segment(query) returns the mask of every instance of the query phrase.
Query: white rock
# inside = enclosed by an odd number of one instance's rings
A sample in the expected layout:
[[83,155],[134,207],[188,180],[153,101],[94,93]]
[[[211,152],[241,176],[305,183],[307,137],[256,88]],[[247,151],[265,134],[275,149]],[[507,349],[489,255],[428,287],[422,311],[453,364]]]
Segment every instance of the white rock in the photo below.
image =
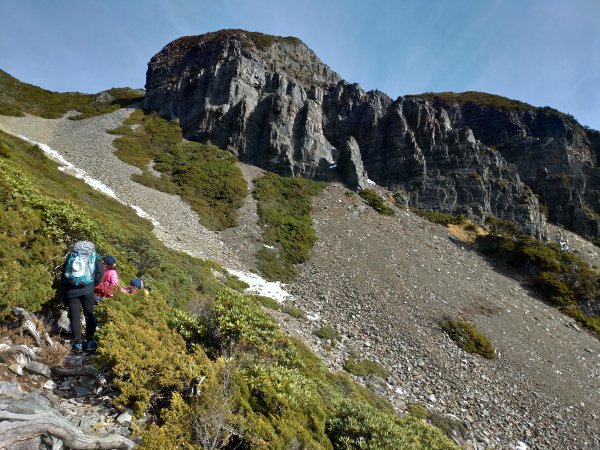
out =
[[4,352],[10,349],[11,347],[11,346],[5,343],[0,343],[0,353]]
[[57,388],[57,384],[53,381],[51,380],[49,380],[45,382],[43,386],[44,388],[49,390],[53,390]]
[[15,363],[10,365],[9,368],[11,371],[20,376],[21,375],[23,375],[23,370],[21,366]]
[[132,421],[133,417],[133,411],[130,409],[128,409],[122,413],[117,417],[116,421],[120,424],[128,423]]

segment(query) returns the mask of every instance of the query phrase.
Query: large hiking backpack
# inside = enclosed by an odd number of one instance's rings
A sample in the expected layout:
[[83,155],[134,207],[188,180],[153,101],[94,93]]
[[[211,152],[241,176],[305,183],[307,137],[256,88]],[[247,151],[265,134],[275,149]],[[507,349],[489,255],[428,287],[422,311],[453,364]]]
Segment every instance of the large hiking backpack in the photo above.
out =
[[81,286],[91,284],[94,280],[94,275],[96,256],[95,247],[93,243],[86,241],[78,241],[74,246],[72,250],[69,254],[65,265],[64,276],[65,279],[68,284],[76,286]]

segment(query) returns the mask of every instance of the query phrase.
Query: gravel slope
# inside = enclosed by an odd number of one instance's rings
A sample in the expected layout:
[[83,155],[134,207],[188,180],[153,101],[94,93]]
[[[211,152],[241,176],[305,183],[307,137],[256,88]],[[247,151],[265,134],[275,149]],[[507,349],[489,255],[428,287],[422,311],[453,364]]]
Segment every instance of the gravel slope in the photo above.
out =
[[[573,449],[600,448],[598,415],[600,410],[600,342],[553,308],[548,307],[450,235],[446,229],[402,210],[393,218],[380,216],[356,198],[347,197],[343,188],[334,184],[315,200],[314,219],[319,238],[310,261],[304,265],[302,275],[289,287],[296,304],[320,319],[300,322],[280,315],[284,328],[308,342],[334,368],[339,368],[352,349],[363,358],[379,361],[393,373],[386,383],[374,379],[362,380],[390,399],[401,410],[416,400],[443,414],[453,414],[469,426],[462,446],[473,448],[514,448],[519,440],[534,448]],[[113,154],[112,137],[103,131],[118,126],[133,110],[125,109],[113,113],[80,121],[42,119],[35,117],[16,118],[0,116],[0,129],[49,145],[70,161],[110,187],[125,203],[138,205],[161,223],[154,231],[168,246],[219,262],[229,268],[252,269],[254,251],[260,244],[254,200],[249,195],[243,208],[239,227],[216,234],[201,227],[190,208],[176,197],[154,191],[131,181],[129,176],[139,170],[120,161]],[[492,362],[462,352],[446,337],[437,324],[440,318],[459,314],[468,318],[493,341],[499,356]],[[326,323],[335,326],[343,335],[343,343],[327,351],[311,332]],[[255,178],[261,171],[250,166],[240,165],[247,179]],[[590,246],[580,250],[595,261],[598,256]]]
[[[600,341],[578,327],[574,321],[533,297],[514,280],[497,271],[464,244],[452,237],[445,227],[430,223],[407,211],[399,211],[393,219],[379,215],[358,200],[349,198],[342,187],[332,185],[315,201],[313,214],[319,240],[301,276],[290,288],[299,306],[322,317],[312,328],[327,324],[335,326],[346,336],[343,348],[337,349],[332,366],[339,367],[352,347],[363,357],[377,361],[392,371],[391,383],[378,388],[402,409],[405,404],[417,401],[440,413],[450,413],[471,424],[471,441],[513,449],[519,440],[534,448],[577,449],[600,448],[597,414],[600,410]],[[491,339],[498,351],[497,360],[490,361],[467,354],[456,347],[439,327],[438,322],[443,316],[465,316]]]
[[186,251],[194,256],[214,260],[227,267],[240,268],[238,260],[215,232],[208,230],[200,225],[196,213],[177,196],[159,192],[134,182],[130,178],[132,173],[142,173],[138,168],[125,164],[114,155],[113,141],[116,136],[108,134],[104,130],[117,128],[134,109],[125,108],[112,113],[78,121],[69,120],[65,117],[60,119],[45,119],[33,116],[19,117],[0,116],[0,129],[11,134],[24,136],[33,141],[45,144],[58,151],[67,161],[84,170],[92,177],[102,182],[114,191],[117,197],[127,204],[139,206],[159,223],[153,232],[169,247],[179,250]]

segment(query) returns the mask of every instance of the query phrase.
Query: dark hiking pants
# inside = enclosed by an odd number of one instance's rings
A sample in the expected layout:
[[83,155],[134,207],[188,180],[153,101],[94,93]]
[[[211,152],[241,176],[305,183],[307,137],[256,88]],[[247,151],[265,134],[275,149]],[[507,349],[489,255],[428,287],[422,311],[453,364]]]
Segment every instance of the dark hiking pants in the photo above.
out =
[[71,330],[73,335],[74,343],[81,343],[81,310],[83,307],[83,311],[86,321],[86,340],[89,341],[93,340],[96,328],[97,322],[94,310],[95,296],[93,292],[89,292],[91,293],[80,296],[66,299],[69,311],[69,317],[71,325]]

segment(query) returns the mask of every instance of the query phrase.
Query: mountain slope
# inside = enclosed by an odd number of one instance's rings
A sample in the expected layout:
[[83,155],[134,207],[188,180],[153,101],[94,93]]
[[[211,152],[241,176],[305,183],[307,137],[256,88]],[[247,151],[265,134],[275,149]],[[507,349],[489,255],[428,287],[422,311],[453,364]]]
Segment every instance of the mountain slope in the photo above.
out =
[[144,95],[144,91],[127,88],[115,88],[96,94],[84,94],[76,92],[63,93],[53,92],[20,81],[0,69],[0,114],[14,116],[22,116],[24,112],[48,118],[58,118],[71,110],[76,110],[80,113],[73,118],[84,118],[117,110],[124,106],[140,101]]
[[[183,448],[198,449],[213,445],[246,448],[340,448],[364,438],[381,448],[398,448],[408,442],[417,448],[456,449],[443,432],[410,415],[402,418],[396,415],[389,404],[353,382],[346,374],[329,372],[305,346],[284,334],[254,296],[233,291],[242,285],[215,262],[199,260],[184,253],[168,250],[151,235],[152,224],[136,216],[134,211],[82,182],[59,171],[56,163],[46,159],[40,148],[0,131],[0,239],[2,243],[0,274],[0,308],[3,318],[11,306],[22,305],[35,312],[40,309],[39,297],[47,310],[57,306],[54,302],[51,268],[59,262],[73,240],[92,239],[101,253],[117,255],[122,278],[141,276],[153,284],[151,296],[117,293],[96,308],[102,324],[97,333],[99,366],[111,380],[108,399],[123,408],[131,406],[142,420],[135,429],[141,438],[140,448]],[[81,166],[69,167],[105,193],[136,191],[137,185],[127,177],[120,179],[107,163],[101,175],[106,186],[88,177],[97,169],[101,149],[110,151],[112,137],[104,132],[107,125],[122,121],[129,111],[119,111],[105,116],[79,121],[0,117],[1,128],[31,136],[52,136],[56,160],[78,143],[77,162],[85,162],[86,176]],[[198,243],[172,220],[166,224],[171,240],[191,252],[200,252],[207,240]],[[27,437],[17,432],[2,434],[8,449],[24,445],[39,447],[35,442],[21,442]],[[46,433],[65,440],[57,428],[38,421],[35,429],[27,429],[28,437]],[[0,367],[2,379],[16,378],[8,369],[4,352]],[[154,207],[157,212],[175,199],[163,198]],[[61,396],[69,397],[71,380],[61,386]],[[26,388],[39,387],[39,378]],[[52,393],[43,393],[50,398],[61,403]],[[129,166],[115,159],[122,170]],[[159,201],[159,193],[146,191]],[[84,391],[75,396],[90,398]],[[4,416],[3,428],[9,426]],[[93,428],[102,433],[102,426]]]
[[[600,408],[600,342],[555,310],[544,305],[513,280],[502,275],[484,259],[451,239],[446,230],[405,211],[392,218],[380,216],[334,184],[315,200],[314,217],[318,240],[310,261],[302,267],[302,276],[289,287],[295,296],[294,303],[319,319],[311,321],[294,320],[282,315],[281,321],[288,331],[308,341],[337,370],[350,355],[380,362],[392,373],[387,383],[368,377],[364,380],[392,401],[401,411],[414,402],[422,403],[439,415],[451,413],[469,426],[465,436],[473,442],[491,442],[508,449],[520,440],[538,448],[585,448],[600,444],[593,414]],[[187,219],[186,204],[135,183],[128,177],[135,169],[113,156],[112,138],[104,130],[116,127],[129,111],[119,111],[108,115],[79,121],[0,117],[0,128],[48,144],[105,183],[120,197],[160,217],[155,233],[171,247],[210,257],[230,267],[247,267],[235,261],[250,262],[258,242],[243,242],[248,238],[257,239],[257,233],[250,231],[257,218],[251,202],[242,210],[241,226],[218,233],[208,232]],[[441,318],[460,314],[472,320],[483,333],[489,336],[499,352],[497,360],[486,361],[457,349],[437,325]],[[329,350],[312,333],[325,324],[338,328],[343,337],[341,344]]]
[[394,101],[379,91],[365,92],[358,85],[347,83],[319,60],[312,51],[297,39],[268,36],[236,30],[224,31],[175,40],[154,56],[148,66],[144,107],[178,119],[187,138],[229,149],[245,161],[284,174],[343,181],[353,187],[365,187],[367,177],[394,192],[399,202],[417,207],[466,214],[478,219],[491,215],[514,221],[530,233],[543,236],[546,231],[542,204],[550,219],[584,235],[597,236],[600,232],[596,157],[600,149],[600,133],[582,128],[573,118],[548,108],[536,108],[524,103],[482,93],[440,94],[400,97]]

